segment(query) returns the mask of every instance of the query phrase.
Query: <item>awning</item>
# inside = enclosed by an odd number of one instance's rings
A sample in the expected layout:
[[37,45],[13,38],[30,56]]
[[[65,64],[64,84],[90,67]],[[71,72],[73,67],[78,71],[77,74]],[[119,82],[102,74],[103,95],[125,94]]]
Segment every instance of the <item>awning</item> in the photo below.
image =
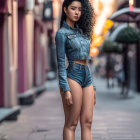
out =
[[134,8],[134,10],[132,11],[129,10],[129,8],[125,8],[121,9],[112,14],[113,15],[108,18],[109,19],[115,22],[129,22],[127,23],[132,22],[139,22],[140,20],[140,8]]

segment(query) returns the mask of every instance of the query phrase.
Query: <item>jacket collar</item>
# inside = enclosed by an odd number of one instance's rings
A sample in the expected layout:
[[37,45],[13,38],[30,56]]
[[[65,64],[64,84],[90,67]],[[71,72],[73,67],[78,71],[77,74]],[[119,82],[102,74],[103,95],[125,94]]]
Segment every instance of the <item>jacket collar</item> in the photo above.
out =
[[81,30],[77,24],[76,24],[75,28],[73,28],[69,25],[65,22],[67,21],[63,21],[63,22],[62,26],[75,32],[79,32],[79,33],[84,35],[82,29]]
[[75,28],[73,28],[69,25],[65,22],[67,21],[63,21],[63,27],[67,28],[68,29],[72,29],[70,30],[76,31],[78,29],[78,25],[77,24]]

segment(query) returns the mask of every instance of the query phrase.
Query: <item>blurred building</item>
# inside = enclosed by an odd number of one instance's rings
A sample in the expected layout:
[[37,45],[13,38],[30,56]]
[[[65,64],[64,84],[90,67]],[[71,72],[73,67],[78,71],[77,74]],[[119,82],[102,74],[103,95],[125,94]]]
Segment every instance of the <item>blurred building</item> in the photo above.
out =
[[[18,28],[17,30],[18,24],[17,20],[18,18],[18,2],[15,0],[0,0],[0,90],[1,88],[0,95],[0,108],[1,106],[2,110],[0,110],[0,115],[2,115],[2,117],[8,112],[9,114],[13,112],[16,114],[17,114],[18,114],[20,109],[19,109],[17,97],[17,80],[18,74],[17,76],[18,64],[17,54],[18,48],[18,41],[17,43],[18,35]],[[3,108],[6,108],[6,111],[5,109],[3,113]],[[16,119],[16,115],[15,114],[15,117]]]
[[[140,92],[140,42],[139,42],[136,47],[137,49],[136,53],[137,59],[136,58],[137,62],[136,66],[137,78],[137,85],[136,83],[137,87],[137,91]],[[138,0],[135,1],[135,6],[138,8],[140,8],[140,1]],[[137,27],[139,28],[140,31],[140,23],[137,23]]]
[[[101,46],[101,45],[104,40],[103,41],[102,37],[104,33],[104,27],[108,26],[109,25],[105,23],[107,19],[112,13],[114,10],[114,12],[120,9],[127,7],[129,7],[129,0],[110,0],[106,1],[100,0],[96,0],[94,1],[95,5],[95,10],[98,16],[97,19],[98,17],[96,24],[97,24],[95,28],[95,34],[97,35],[97,39],[95,36],[94,41],[98,41],[95,43],[99,46]],[[139,74],[140,68],[140,45],[139,43],[137,44],[133,44],[127,45],[127,51],[128,61],[127,59],[128,64],[126,73],[129,73],[130,87],[130,88],[139,92],[140,92],[140,72]],[[134,0],[133,2],[135,7],[139,8],[140,6],[140,1],[138,0]],[[140,24],[138,23],[132,23],[134,24],[130,24],[134,27],[138,27],[140,30]],[[113,2],[115,3],[111,6],[110,6],[109,2]],[[108,11],[109,11],[107,15],[107,11],[103,8],[105,8],[105,4],[106,6]],[[118,23],[114,25],[120,26],[118,25],[121,25]],[[110,9],[111,7],[112,11],[108,9]],[[117,26],[113,27],[115,28]],[[94,45],[96,44],[94,43],[93,43]],[[121,24],[123,24],[122,22]]]
[[[58,11],[54,11],[54,15],[52,12],[52,19],[44,21],[43,16],[44,5],[49,1],[40,0],[0,0],[0,90],[1,88],[0,95],[0,122],[5,119],[17,119],[17,116],[20,112],[20,105],[25,104],[25,105],[34,103],[36,96],[46,88],[45,84],[46,80],[47,72],[50,68],[48,62],[49,64],[49,57],[48,48],[49,48],[48,44],[50,37],[49,31],[52,31],[51,35],[52,35],[51,39],[54,40],[54,32],[56,29],[56,22],[55,24]],[[53,12],[54,6],[57,10],[57,1],[50,1],[52,3],[52,7],[50,7]],[[47,9],[45,12],[46,16],[50,14],[50,11]]]

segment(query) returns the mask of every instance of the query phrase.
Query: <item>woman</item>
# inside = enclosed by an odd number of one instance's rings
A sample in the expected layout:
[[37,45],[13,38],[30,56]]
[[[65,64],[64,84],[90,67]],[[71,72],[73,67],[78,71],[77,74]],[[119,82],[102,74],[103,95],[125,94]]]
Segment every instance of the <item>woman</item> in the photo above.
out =
[[[92,34],[93,22],[93,10],[89,0],[64,0],[62,8],[62,16],[61,18],[60,29],[57,31],[55,39],[56,43],[57,61],[58,67],[58,74],[60,90],[61,95],[64,109],[65,117],[65,122],[63,132],[63,140],[75,140],[75,130],[78,123],[78,119],[80,118],[81,132],[81,140],[92,140],[92,131],[91,126],[92,128],[93,109],[96,102],[96,96],[95,87],[92,81],[88,66],[87,65],[87,61],[92,58],[90,56],[90,39]],[[65,53],[69,64],[66,69],[65,62]]]

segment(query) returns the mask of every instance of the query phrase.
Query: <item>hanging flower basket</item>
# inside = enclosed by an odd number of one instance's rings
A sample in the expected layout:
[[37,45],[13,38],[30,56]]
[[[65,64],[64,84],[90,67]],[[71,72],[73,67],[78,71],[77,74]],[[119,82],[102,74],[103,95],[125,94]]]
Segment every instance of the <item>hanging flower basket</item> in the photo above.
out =
[[128,44],[137,43],[139,40],[140,42],[140,31],[135,27],[128,26],[124,28],[123,28],[118,34],[115,40],[116,42]]
[[122,46],[117,43],[110,40],[105,40],[102,46],[101,47],[101,51],[104,53],[115,53],[119,54],[122,53],[123,49]]

